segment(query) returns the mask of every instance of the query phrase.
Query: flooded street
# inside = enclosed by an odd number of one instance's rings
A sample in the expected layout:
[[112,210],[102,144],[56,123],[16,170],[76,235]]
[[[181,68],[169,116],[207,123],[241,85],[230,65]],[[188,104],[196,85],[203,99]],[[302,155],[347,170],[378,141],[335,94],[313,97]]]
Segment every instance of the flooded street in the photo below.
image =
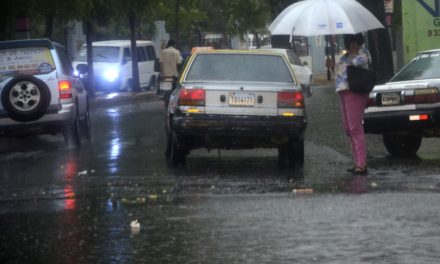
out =
[[[345,171],[352,166],[349,143],[343,133],[337,97],[331,86],[316,86],[312,97],[306,100],[309,122],[305,139],[305,164],[302,172],[277,167],[277,150],[216,151],[197,150],[188,155],[186,168],[172,169],[168,167],[164,155],[165,144],[164,103],[152,92],[108,98],[104,96],[92,104],[92,140],[79,148],[65,148],[62,135],[19,138],[0,138],[0,263],[437,263],[440,256],[440,237],[438,213],[440,209],[440,139],[424,139],[417,159],[401,159],[389,157],[379,135],[367,135],[369,175],[365,177],[353,177]],[[130,225],[137,219],[139,227]]]

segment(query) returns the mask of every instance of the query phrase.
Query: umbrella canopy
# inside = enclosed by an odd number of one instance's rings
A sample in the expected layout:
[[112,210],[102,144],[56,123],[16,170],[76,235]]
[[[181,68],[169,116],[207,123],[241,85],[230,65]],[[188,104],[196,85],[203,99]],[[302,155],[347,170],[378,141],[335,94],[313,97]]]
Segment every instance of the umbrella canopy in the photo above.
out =
[[373,29],[384,27],[372,13],[355,0],[306,0],[295,3],[289,6],[273,21],[269,28],[272,35],[286,35],[309,36],[347,34],[354,34]]

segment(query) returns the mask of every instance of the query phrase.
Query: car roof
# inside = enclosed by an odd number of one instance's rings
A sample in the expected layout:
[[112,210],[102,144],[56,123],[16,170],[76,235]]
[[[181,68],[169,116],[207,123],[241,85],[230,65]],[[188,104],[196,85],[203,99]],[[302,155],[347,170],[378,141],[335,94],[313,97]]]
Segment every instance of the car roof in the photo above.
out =
[[[131,41],[129,40],[108,40],[104,41],[98,41],[92,42],[92,46],[107,46],[112,47],[129,46],[131,45]],[[136,41],[137,45],[147,44],[151,44],[151,45],[155,44],[151,41],[143,40],[138,40]]]
[[433,49],[431,50],[427,50],[418,52],[418,54],[423,53],[439,52],[440,52],[440,49]]
[[277,48],[261,48],[258,50],[265,50],[270,51],[281,52],[285,53],[286,52],[291,49]]
[[278,52],[269,50],[262,50],[258,49],[250,50],[243,50],[225,49],[222,49],[218,50],[207,50],[197,51],[193,54],[248,54],[267,55],[272,55],[281,56],[283,55]]
[[0,49],[22,48],[31,47],[46,47],[50,49],[54,49],[56,45],[57,46],[61,46],[61,45],[48,39],[24,39],[20,40],[4,41],[0,42]]

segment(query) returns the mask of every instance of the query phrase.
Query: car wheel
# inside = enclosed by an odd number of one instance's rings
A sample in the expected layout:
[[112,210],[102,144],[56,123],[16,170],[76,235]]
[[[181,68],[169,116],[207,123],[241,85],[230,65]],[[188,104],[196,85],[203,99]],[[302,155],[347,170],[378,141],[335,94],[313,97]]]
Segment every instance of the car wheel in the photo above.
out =
[[132,79],[128,79],[130,80],[127,80],[127,82],[124,88],[123,89],[124,92],[132,92],[133,90],[133,83]]
[[165,152],[165,156],[168,160],[169,159],[171,154],[172,138],[168,132],[167,135],[167,139]]
[[305,97],[311,97],[312,95],[312,91],[310,86],[302,85],[301,84],[302,90],[303,92]]
[[87,109],[85,114],[83,118],[80,122],[80,126],[81,134],[85,139],[90,140],[91,138],[91,122],[89,110],[89,108],[87,105]]
[[72,145],[78,148],[81,144],[80,123],[78,115],[75,115],[75,120],[71,123],[65,126],[63,133],[65,140],[65,141],[69,146]]
[[304,141],[305,140],[301,139],[289,143],[278,148],[278,164],[281,166],[288,164],[288,166],[293,167],[302,167],[304,163]]
[[37,120],[45,114],[50,102],[51,98],[50,92],[48,87],[44,82],[37,78],[32,76],[20,76],[11,80],[4,88],[1,95],[2,104],[8,115],[13,120],[21,122],[28,122]]
[[183,142],[177,138],[177,136],[174,132],[172,135],[171,142],[169,158],[168,159],[172,167],[185,166],[186,158],[186,150]]
[[396,156],[404,156],[406,157],[411,156],[415,156],[417,152],[421,145],[422,139],[422,135],[417,133],[400,134],[392,133],[388,133],[383,135],[384,144],[387,150],[391,155]]

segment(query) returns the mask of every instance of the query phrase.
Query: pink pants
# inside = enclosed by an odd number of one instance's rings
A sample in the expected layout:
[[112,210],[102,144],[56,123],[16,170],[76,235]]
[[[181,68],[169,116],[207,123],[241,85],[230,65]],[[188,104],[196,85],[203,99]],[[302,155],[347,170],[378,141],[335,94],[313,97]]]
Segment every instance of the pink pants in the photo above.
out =
[[362,94],[354,93],[348,90],[346,91],[339,92],[341,104],[341,109],[345,134],[350,138],[352,150],[352,154],[357,167],[365,167],[367,164],[366,146],[366,142],[363,125],[363,118],[364,110],[368,101],[368,94]]

